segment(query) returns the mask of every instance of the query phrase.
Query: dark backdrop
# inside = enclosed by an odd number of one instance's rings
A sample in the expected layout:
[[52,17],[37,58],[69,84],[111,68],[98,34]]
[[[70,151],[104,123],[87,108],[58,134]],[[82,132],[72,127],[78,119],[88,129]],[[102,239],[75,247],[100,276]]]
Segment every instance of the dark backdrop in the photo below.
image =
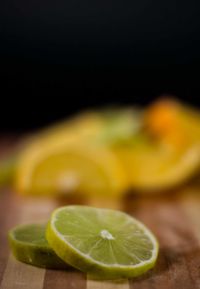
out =
[[196,106],[200,106],[200,87],[199,83],[200,57],[200,5],[198,1],[176,1],[172,0],[154,1],[144,0],[136,1],[86,0],[62,0],[56,1],[48,0],[0,0],[0,83],[1,101],[0,126],[1,130],[21,130],[35,128],[75,112],[83,108],[101,105],[108,103],[133,103],[146,104],[163,93],[172,94]]

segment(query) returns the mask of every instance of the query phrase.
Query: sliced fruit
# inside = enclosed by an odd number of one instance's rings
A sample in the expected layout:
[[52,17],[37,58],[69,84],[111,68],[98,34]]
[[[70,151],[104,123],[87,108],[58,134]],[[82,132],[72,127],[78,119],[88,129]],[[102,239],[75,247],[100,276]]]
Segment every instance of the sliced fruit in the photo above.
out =
[[130,141],[131,138],[140,131],[142,124],[142,114],[140,110],[139,109],[127,107],[128,108],[108,109],[101,112],[100,113],[104,124],[103,126],[97,137],[97,141],[102,142],[107,145],[114,144],[123,144]]
[[9,235],[9,241],[12,252],[16,259],[22,262],[32,265],[45,268],[54,269],[65,269],[70,267],[59,258],[49,246],[45,236],[46,225],[34,224],[30,224],[28,225],[22,225],[10,230]]
[[54,147],[57,145],[59,146],[61,143],[67,145],[74,143],[80,140],[90,140],[96,136],[102,128],[103,124],[102,121],[102,117],[98,113],[91,111],[87,111],[89,112],[82,113],[70,119],[53,125],[35,134],[28,144],[28,147],[34,149],[34,147],[41,146]]
[[101,194],[120,195],[126,188],[127,184],[125,172],[122,168],[120,163],[114,153],[102,146],[100,147],[90,146],[89,144],[79,143],[68,146],[64,145],[49,148],[45,147],[41,147],[34,151],[24,154],[23,158],[20,163],[17,172],[17,185],[18,191],[27,194],[33,194],[37,195],[44,194],[67,194],[75,191],[81,193],[89,195],[92,194],[103,195]]
[[124,165],[131,187],[141,192],[151,192],[155,193],[161,191],[166,190],[172,187],[182,184],[192,177],[196,173],[197,173],[200,167],[200,147],[198,144],[183,150],[177,150],[172,147],[166,146],[162,144],[157,144],[146,141],[144,144],[139,143],[125,148],[115,148],[116,153]]
[[144,115],[144,123],[146,126],[147,131],[155,137],[162,139],[165,141],[172,143],[174,145],[179,145],[184,139],[183,130],[181,129],[180,118],[180,111],[181,107],[179,103],[173,100],[169,99],[163,99],[157,101],[148,107]]
[[200,112],[192,108],[185,106],[178,102],[174,100],[170,99],[162,99],[164,100],[159,100],[152,104],[146,111],[144,115],[144,123],[146,127],[148,133],[152,135],[161,141],[168,143],[179,149],[179,148],[187,146],[192,145],[197,142],[200,143]]
[[141,125],[140,116],[140,112],[138,109],[126,108],[117,109],[116,107],[111,109],[104,109],[97,111],[90,111],[83,113],[81,113],[74,117],[70,119],[51,126],[37,133],[27,142],[27,146],[30,150],[34,150],[38,147],[44,146],[51,147],[60,146],[61,143],[67,145],[79,142],[80,140],[86,142],[97,144],[106,144],[112,142],[119,142],[125,140],[136,133]]
[[54,211],[48,224],[46,236],[49,243],[59,257],[76,268],[93,276],[98,278],[109,279],[114,279],[127,278],[137,276],[145,272],[149,269],[153,267],[156,261],[158,253],[158,244],[153,234],[141,223],[125,213],[118,211],[106,209],[100,209],[84,206],[66,206],[58,209]]
[[181,184],[185,182],[198,172],[200,168],[200,113],[190,108],[184,106],[173,100],[161,100],[150,106],[144,114],[144,126],[143,131],[138,134],[127,146],[115,146],[113,149],[123,164],[128,176],[131,186],[135,189],[146,192],[155,192],[165,190]]
[[112,143],[120,143],[126,140],[138,130],[139,124],[137,118],[131,110],[115,110],[84,114],[67,123],[55,127],[45,131],[34,138],[26,146],[19,157],[19,162],[16,174],[16,187],[19,192],[35,194],[47,194],[68,193],[76,191],[88,194],[106,194],[117,195],[125,191],[128,185],[125,173],[116,155],[110,150],[109,145]]

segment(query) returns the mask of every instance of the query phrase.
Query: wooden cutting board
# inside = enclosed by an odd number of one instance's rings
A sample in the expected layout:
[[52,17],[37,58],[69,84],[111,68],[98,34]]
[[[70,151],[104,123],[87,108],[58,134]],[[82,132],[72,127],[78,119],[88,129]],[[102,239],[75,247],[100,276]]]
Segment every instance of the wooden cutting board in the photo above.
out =
[[[0,193],[0,288],[5,289],[113,289],[184,289],[190,289],[200,288],[200,187],[196,184],[191,184],[179,190],[169,192],[164,195],[156,196],[143,197],[133,193],[119,201],[92,199],[59,199],[22,197],[18,195],[10,189],[2,189]],[[38,268],[18,262],[14,258],[10,252],[7,240],[7,232],[13,225],[24,223],[45,221],[49,218],[50,213],[55,207],[69,204],[86,204],[101,207],[108,207],[120,209],[136,217],[143,222],[154,232],[158,239],[160,244],[160,251],[158,261],[154,269],[140,277],[121,282],[95,281],[89,279],[86,274],[76,271],[63,271],[47,270]]]

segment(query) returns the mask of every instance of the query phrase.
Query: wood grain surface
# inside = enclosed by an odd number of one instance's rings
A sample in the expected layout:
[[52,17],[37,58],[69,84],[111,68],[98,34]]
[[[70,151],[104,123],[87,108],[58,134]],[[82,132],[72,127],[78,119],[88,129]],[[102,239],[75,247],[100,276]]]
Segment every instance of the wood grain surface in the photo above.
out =
[[[1,189],[0,197],[0,289],[96,289],[180,289],[190,289],[200,288],[200,185],[192,183],[184,187],[158,196],[140,196],[134,192],[128,195],[119,201],[92,198],[88,199],[79,199],[75,198],[67,199],[59,199],[22,197],[18,195],[9,188]],[[64,271],[48,270],[38,268],[18,262],[11,254],[8,246],[7,237],[7,233],[10,228],[17,224],[42,221],[47,220],[52,210],[59,206],[69,204],[86,204],[101,207],[106,207],[120,209],[136,217],[143,222],[154,232],[158,239],[160,244],[160,252],[156,267],[144,275],[140,277],[128,280],[111,282],[107,281],[97,281],[91,280],[85,274],[75,270]]]

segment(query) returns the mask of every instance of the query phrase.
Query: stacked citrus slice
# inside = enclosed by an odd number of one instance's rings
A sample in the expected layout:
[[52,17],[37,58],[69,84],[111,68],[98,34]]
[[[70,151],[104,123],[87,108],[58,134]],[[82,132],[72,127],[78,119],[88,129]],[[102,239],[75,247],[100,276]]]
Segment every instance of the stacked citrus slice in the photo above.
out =
[[46,240],[44,234],[44,226],[34,225],[28,225],[19,227],[12,230],[9,235],[12,250],[17,259],[23,262],[42,267],[54,268],[64,268],[64,262],[96,278],[109,279],[114,279],[129,278],[137,276],[145,272],[154,266],[158,253],[158,244],[156,239],[152,233],[141,223],[127,214],[119,211],[107,209],[102,209],[84,206],[69,206],[62,207],[54,211],[49,221],[46,233]]

